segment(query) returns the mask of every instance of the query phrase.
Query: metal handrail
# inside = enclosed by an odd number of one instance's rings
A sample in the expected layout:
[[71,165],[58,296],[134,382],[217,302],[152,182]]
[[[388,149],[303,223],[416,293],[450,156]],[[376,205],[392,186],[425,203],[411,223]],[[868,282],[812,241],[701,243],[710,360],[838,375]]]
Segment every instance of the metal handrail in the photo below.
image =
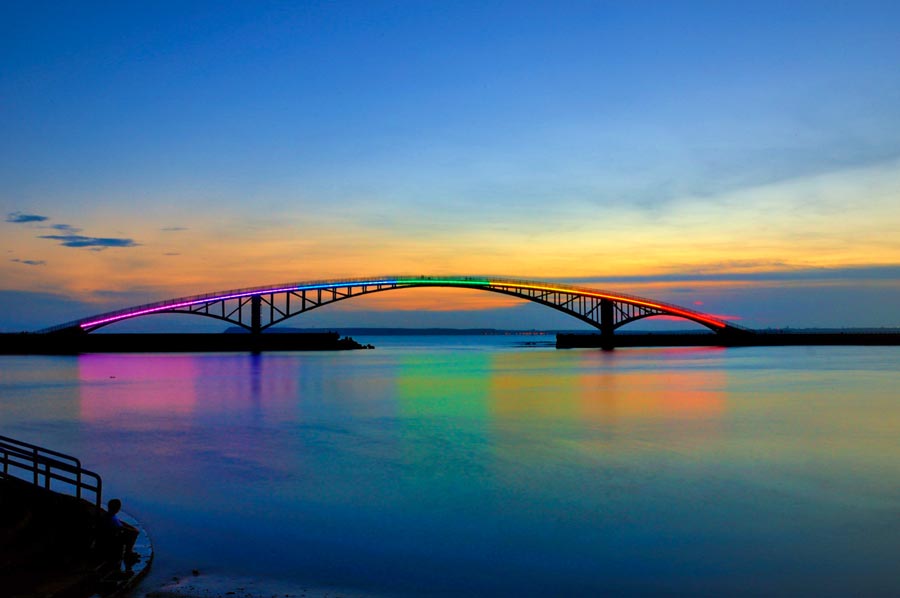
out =
[[[30,482],[36,486],[55,491],[50,485],[53,480],[62,482],[66,488],[71,488],[75,497],[81,499],[84,491],[93,492],[95,505],[100,507],[102,503],[102,481],[99,475],[82,467],[77,458],[49,449],[0,435],[0,461],[3,477],[14,477]],[[20,475],[25,471],[25,476]]]

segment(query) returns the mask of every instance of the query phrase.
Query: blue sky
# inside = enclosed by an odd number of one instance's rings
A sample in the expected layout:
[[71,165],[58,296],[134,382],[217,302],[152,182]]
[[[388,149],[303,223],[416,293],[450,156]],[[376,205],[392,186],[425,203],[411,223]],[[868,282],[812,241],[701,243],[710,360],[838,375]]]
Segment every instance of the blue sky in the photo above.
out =
[[[896,268],[900,261],[900,5],[893,3],[584,2],[62,3],[5,3],[0,12],[0,206],[3,211],[0,304],[11,305],[27,295],[43,301],[42,315],[4,315],[3,330],[55,323],[54,318],[198,292],[276,282],[392,272],[486,274],[578,281],[691,305],[699,300],[718,313],[737,314],[751,325],[900,325]],[[500,320],[520,306],[460,301],[460,311],[433,316],[443,323]],[[357,319],[403,307],[359,304]],[[409,296],[409,312],[445,301]],[[861,317],[853,301],[874,305]]]

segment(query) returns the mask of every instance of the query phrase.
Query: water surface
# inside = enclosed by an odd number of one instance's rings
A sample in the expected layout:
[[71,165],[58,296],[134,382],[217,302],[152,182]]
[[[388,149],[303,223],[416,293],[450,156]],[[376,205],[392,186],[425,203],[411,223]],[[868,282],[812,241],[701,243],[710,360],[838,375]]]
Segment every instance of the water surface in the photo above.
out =
[[157,553],[149,585],[198,569],[396,595],[806,595],[897,595],[900,589],[895,567],[900,547],[900,404],[897,399],[899,350],[893,347],[572,350],[516,346],[524,337],[432,337],[416,339],[359,339],[380,349],[341,353],[119,355],[0,358],[0,433],[77,455],[104,478],[107,499],[118,495],[152,535]]

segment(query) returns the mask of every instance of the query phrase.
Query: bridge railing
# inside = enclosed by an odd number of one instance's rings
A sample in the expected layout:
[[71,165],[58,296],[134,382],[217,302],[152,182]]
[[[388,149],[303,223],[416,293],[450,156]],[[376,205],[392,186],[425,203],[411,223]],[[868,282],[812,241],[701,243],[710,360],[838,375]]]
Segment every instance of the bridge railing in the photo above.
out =
[[[498,278],[491,278],[492,283],[545,287],[550,286],[565,291],[576,293],[598,294],[608,296],[613,300],[620,299],[639,304],[659,306],[670,311],[690,314],[702,319],[710,319],[709,315],[677,305],[657,300],[650,300],[646,298],[625,293],[608,291],[592,287],[571,285],[564,283],[531,280]],[[747,331],[751,329],[716,318],[724,323],[729,327]]]
[[[396,284],[400,281],[412,283],[427,283],[433,280],[437,286],[443,281],[451,281],[456,284],[464,284],[468,282],[482,286],[487,284],[504,285],[521,285],[544,288],[551,286],[556,289],[579,293],[598,294],[614,299],[619,299],[693,315],[701,319],[709,319],[708,315],[676,305],[618,292],[609,292],[599,289],[553,282],[494,277],[405,275],[389,275],[361,278],[350,278],[293,282],[256,287],[248,287],[182,297],[125,308],[39,330],[39,334],[77,328],[84,324],[108,319],[113,320],[126,316],[143,312],[164,311],[170,307],[191,305],[205,302],[246,297],[257,294],[276,293],[315,288],[330,288],[362,284]],[[742,327],[728,322],[729,327],[746,330]]]
[[99,507],[102,501],[102,481],[99,475],[82,467],[78,459],[69,455],[0,435],[0,462],[3,477],[13,477],[30,482],[34,485],[49,490],[71,494],[79,498],[84,498],[84,492],[93,493],[93,502]]
[[220,300],[224,297],[239,297],[272,292],[283,292],[287,289],[298,287],[320,286],[325,287],[337,287],[368,282],[387,281],[394,277],[382,277],[351,278],[282,283],[260,287],[248,287],[181,297],[129,307],[71,321],[39,330],[36,333],[49,333],[77,327],[86,322],[99,319],[114,318],[136,312],[151,310],[163,310],[168,307],[184,304],[199,303],[206,301]]

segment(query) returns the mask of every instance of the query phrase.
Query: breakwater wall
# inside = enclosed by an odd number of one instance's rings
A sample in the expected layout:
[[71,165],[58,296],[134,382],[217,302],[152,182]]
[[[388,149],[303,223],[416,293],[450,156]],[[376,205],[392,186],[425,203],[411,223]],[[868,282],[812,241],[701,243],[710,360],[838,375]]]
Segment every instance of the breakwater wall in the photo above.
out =
[[701,333],[637,333],[613,335],[612,339],[605,338],[598,334],[557,333],[556,342],[557,348],[601,348],[685,346],[722,346],[729,347],[752,346],[853,346],[900,346],[900,332],[792,332],[764,331],[733,336]]
[[362,345],[348,337],[341,338],[337,332],[316,333],[240,334],[112,334],[36,334],[30,333],[0,334],[0,354],[68,354],[91,353],[166,352],[246,352],[275,351],[350,350],[372,347]]

